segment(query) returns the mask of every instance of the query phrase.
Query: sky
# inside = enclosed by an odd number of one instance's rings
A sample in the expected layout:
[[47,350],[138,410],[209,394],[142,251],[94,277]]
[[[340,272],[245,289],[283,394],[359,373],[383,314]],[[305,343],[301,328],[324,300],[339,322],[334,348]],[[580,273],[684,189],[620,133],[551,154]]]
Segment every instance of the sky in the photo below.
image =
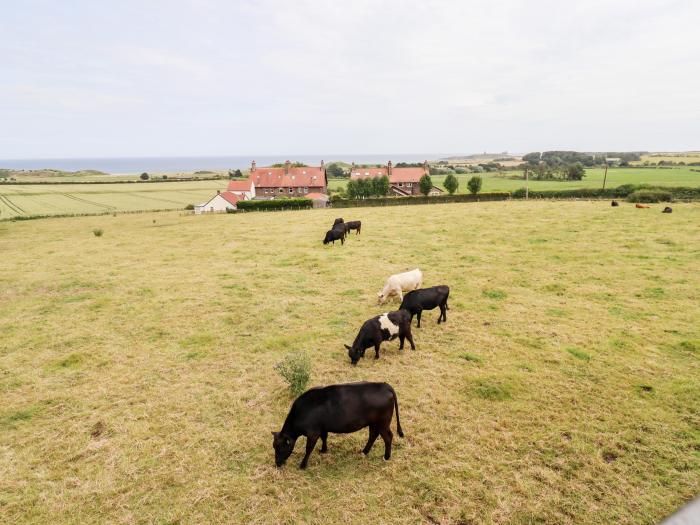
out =
[[700,150],[700,2],[694,0],[481,1],[322,0],[219,0],[22,1],[0,0],[0,159],[39,158],[336,153],[423,153],[525,152],[558,149],[589,151],[645,150],[668,151]]

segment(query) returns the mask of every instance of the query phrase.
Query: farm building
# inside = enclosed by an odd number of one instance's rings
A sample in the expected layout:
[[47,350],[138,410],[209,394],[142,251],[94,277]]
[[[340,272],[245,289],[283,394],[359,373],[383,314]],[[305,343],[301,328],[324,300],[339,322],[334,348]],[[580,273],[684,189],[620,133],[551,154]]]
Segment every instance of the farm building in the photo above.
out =
[[385,167],[365,168],[357,168],[353,162],[350,173],[352,179],[381,177],[386,175],[389,179],[390,187],[390,192],[398,196],[407,196],[420,194],[420,190],[419,181],[422,176],[429,173],[429,168],[426,160],[422,167],[393,167],[390,160]]
[[242,198],[246,200],[250,200],[254,198],[255,194],[255,185],[251,178],[244,180],[233,180],[228,183],[227,191],[237,195]]
[[313,208],[322,208],[328,206],[329,196],[324,193],[310,193],[306,195],[305,194],[305,198],[311,199],[313,202]]
[[244,197],[230,191],[218,192],[215,196],[205,203],[195,206],[194,210],[196,214],[215,212],[224,212],[229,209],[233,210],[237,209],[237,203],[241,200],[246,200]]
[[301,167],[292,166],[290,161],[286,161],[284,167],[257,167],[253,160],[250,172],[250,181],[257,199],[270,199],[283,196],[301,198],[313,193],[327,194],[327,179],[325,167],[322,160],[320,166],[316,167],[307,166]]

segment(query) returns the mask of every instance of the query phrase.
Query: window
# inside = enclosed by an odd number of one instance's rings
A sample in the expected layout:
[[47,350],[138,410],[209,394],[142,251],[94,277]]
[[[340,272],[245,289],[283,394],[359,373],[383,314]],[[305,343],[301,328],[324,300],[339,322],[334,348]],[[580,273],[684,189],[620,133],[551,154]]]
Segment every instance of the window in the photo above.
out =
[[304,187],[304,190],[303,190],[305,194],[308,193],[308,187]]
[[402,181],[401,183],[400,181],[398,184],[399,187],[402,187],[403,185]]
[[294,190],[292,190],[294,189],[290,187],[289,190],[289,194],[292,194]]
[[283,193],[284,191],[284,189],[283,188],[279,188],[279,193]]

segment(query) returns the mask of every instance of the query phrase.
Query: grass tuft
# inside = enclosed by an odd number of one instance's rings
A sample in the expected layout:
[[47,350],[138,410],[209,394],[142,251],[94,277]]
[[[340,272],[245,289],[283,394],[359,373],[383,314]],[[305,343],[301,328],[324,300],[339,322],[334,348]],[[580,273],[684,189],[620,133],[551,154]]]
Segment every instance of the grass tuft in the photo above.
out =
[[502,300],[506,298],[507,294],[505,291],[496,289],[485,289],[481,292],[483,296],[488,298],[498,300]]
[[589,361],[591,360],[591,356],[582,350],[575,347],[569,347],[565,349],[569,354],[580,360],[585,361]]

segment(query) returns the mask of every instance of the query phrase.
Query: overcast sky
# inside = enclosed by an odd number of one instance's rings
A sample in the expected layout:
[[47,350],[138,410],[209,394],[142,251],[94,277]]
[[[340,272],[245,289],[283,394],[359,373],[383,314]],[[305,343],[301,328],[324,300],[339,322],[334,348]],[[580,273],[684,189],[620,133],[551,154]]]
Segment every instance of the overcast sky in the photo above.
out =
[[700,0],[479,1],[279,0],[47,1],[2,1],[0,21],[0,158],[338,153],[468,153],[491,151],[523,152],[550,149],[604,150],[680,150],[700,148]]

